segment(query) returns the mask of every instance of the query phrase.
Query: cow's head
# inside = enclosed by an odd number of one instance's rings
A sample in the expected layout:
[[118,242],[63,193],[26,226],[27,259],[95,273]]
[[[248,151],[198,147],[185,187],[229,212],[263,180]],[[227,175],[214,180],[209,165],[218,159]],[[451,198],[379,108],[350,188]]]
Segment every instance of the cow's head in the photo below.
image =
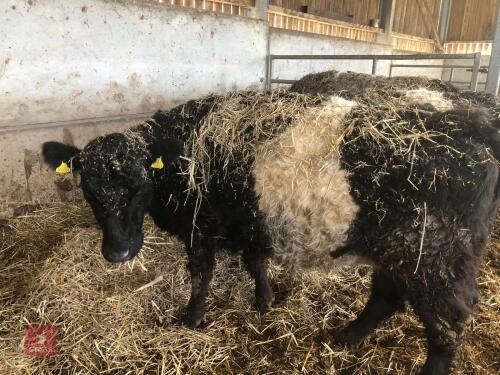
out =
[[143,235],[142,228],[144,217],[153,200],[153,175],[160,172],[173,161],[174,154],[179,154],[178,149],[174,150],[173,142],[166,141],[148,144],[137,134],[127,133],[115,133],[94,139],[85,146],[83,150],[56,142],[47,142],[42,145],[42,154],[46,163],[59,173],[78,172],[81,177],[81,187],[85,198],[90,205],[102,230],[102,254],[109,262],[122,262],[130,260],[138,254],[143,244]]

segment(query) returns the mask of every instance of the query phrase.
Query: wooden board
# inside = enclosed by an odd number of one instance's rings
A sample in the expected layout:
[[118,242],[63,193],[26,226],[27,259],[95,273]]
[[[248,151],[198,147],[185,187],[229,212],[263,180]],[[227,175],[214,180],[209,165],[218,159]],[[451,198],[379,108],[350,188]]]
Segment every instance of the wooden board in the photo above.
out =
[[300,11],[300,7],[304,5],[309,5],[319,11],[323,11],[339,15],[345,17],[351,17],[354,23],[362,25],[369,25],[370,20],[373,19],[379,18],[379,14],[380,0],[300,0],[270,0],[269,4],[296,11]]
[[494,32],[496,17],[497,5],[499,0],[454,0],[452,5],[447,41],[481,41],[492,40],[494,36]]
[[437,27],[439,19],[439,15],[441,3],[442,0],[425,0],[429,9],[431,14],[429,16],[426,11],[421,11],[426,9],[423,3],[419,4],[422,0],[396,0],[393,32],[425,38],[432,38],[434,37],[431,25]]

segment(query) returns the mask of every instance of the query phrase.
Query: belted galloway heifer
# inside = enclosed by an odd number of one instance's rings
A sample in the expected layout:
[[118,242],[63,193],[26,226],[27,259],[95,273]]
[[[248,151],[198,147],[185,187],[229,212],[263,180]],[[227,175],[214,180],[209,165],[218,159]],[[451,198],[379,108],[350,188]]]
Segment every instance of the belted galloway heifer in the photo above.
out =
[[114,133],[94,139],[81,150],[56,142],[43,144],[43,155],[47,163],[61,173],[79,173],[84,197],[92,208],[103,234],[102,253],[111,262],[128,261],[138,254],[143,243],[142,224],[147,212],[157,225],[180,238],[186,244],[192,289],[185,320],[189,326],[196,327],[202,320],[217,248],[242,251],[243,260],[255,282],[256,305],[263,312],[271,306],[272,294],[266,267],[267,261],[273,250],[277,261],[292,267],[328,270],[341,255],[357,255],[374,266],[372,294],[362,314],[335,336],[343,342],[358,344],[381,322],[410,303],[426,327],[429,348],[422,374],[444,374],[448,372],[460,336],[478,296],[475,280],[480,260],[498,204],[500,139],[492,114],[458,97],[450,99],[442,91],[418,88],[407,90],[393,86],[351,96],[345,87],[334,97],[301,94],[278,90],[270,93],[242,92],[190,101],[169,111],[159,111],[151,119],[123,133]]

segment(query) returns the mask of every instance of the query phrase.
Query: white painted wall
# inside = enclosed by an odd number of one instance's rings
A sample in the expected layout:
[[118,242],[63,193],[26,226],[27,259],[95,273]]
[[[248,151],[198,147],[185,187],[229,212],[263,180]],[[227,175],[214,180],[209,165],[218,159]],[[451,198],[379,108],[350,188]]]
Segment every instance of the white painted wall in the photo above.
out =
[[28,123],[68,120],[119,114],[147,112],[166,107],[216,91],[263,87],[265,72],[264,62],[267,50],[267,29],[262,21],[182,8],[144,3],[140,4],[125,0],[115,2],[100,0],[1,0],[0,5],[0,126]]

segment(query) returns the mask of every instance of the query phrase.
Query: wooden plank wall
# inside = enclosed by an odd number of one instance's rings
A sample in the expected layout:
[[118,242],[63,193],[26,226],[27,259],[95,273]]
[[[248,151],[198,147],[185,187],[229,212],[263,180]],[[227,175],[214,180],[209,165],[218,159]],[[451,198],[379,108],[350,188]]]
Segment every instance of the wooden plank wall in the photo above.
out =
[[[432,22],[437,26],[439,17],[440,6],[442,0],[397,0],[395,8],[394,31],[398,33],[427,38],[434,38],[429,23]],[[270,0],[270,4],[284,8],[300,11],[300,5],[310,5],[319,10],[329,11],[344,16],[352,16],[354,24],[369,25],[369,21],[380,17],[380,4],[381,0]],[[427,2],[428,6],[431,10],[431,16],[429,17],[425,8],[421,2]]]
[[379,33],[378,28],[338,21],[333,21],[330,19],[302,13],[272,5],[269,6],[268,17],[269,25],[272,27],[331,36],[340,37],[369,42],[375,42]]
[[454,0],[452,7],[448,32],[448,41],[474,41],[493,40],[497,5],[498,0]]
[[332,5],[332,12],[347,16],[352,15],[353,17],[353,22],[364,25],[369,25],[369,20],[379,18],[380,0],[360,0],[356,1],[344,0],[330,0]]
[[320,11],[326,11],[343,16],[352,16],[354,23],[362,25],[369,25],[370,19],[374,19],[379,17],[380,0],[270,0],[270,4],[280,7],[297,11],[300,11],[300,7],[303,5],[309,5]]
[[248,16],[250,13],[250,7],[255,5],[255,0],[158,0],[159,3],[170,5],[174,5],[217,12],[226,14],[242,16]]
[[[426,38],[433,38],[433,34],[430,25],[431,21],[437,27],[439,19],[441,0],[396,0],[393,31],[398,33]],[[429,16],[425,6],[421,3],[427,2],[428,7],[431,11],[431,15]]]

